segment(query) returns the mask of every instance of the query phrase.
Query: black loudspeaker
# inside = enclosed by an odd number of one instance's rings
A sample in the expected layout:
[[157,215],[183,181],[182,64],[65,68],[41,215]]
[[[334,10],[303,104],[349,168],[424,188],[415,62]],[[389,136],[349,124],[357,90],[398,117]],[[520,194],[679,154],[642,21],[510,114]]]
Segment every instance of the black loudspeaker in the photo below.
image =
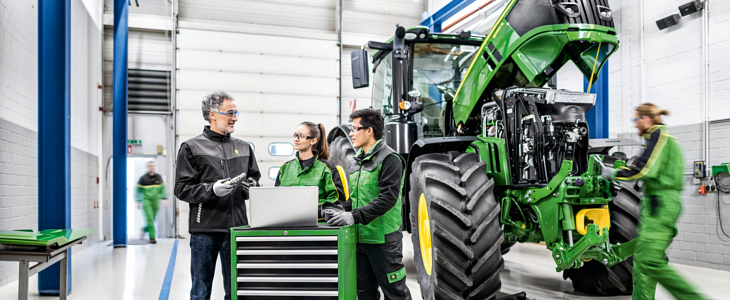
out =
[[692,14],[699,11],[699,10],[703,9],[703,5],[701,2],[697,1],[693,1],[680,6],[679,9],[680,13],[682,17]]
[[656,21],[656,23],[659,29],[662,30],[666,29],[666,28],[674,26],[678,24],[681,17],[679,14],[676,14],[672,15]]

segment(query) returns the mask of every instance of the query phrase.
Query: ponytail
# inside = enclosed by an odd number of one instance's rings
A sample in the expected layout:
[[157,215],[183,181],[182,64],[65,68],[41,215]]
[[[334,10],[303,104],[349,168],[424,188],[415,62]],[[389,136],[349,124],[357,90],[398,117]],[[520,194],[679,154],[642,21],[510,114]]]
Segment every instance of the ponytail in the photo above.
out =
[[324,133],[326,132],[324,125],[320,123],[318,124],[309,121],[305,121],[300,124],[305,126],[309,128],[311,135],[312,136],[317,139],[317,143],[313,146],[318,155],[325,160],[329,160],[329,147],[324,137]]
[[639,117],[648,116],[651,118],[654,124],[658,124],[663,123],[660,115],[669,115],[669,111],[665,109],[661,110],[655,105],[651,103],[645,103],[638,106],[636,110]]
[[324,160],[328,160],[329,158],[329,147],[324,137],[325,129],[324,125],[322,123],[318,123],[318,128],[320,133],[319,136],[317,144],[316,143],[315,148],[319,154],[319,156],[323,158]]

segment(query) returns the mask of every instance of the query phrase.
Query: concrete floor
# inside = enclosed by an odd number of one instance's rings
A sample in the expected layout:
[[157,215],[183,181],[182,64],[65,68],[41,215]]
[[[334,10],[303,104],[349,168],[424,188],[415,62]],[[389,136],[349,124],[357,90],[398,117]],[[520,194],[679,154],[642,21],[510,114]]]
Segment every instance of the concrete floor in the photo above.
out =
[[[157,245],[142,245],[116,249],[107,246],[108,243],[99,243],[73,254],[73,292],[67,299],[158,299],[175,239],[160,239]],[[501,275],[503,285],[502,292],[510,294],[525,291],[530,299],[630,299],[630,296],[614,297],[591,297],[577,294],[573,291],[571,283],[562,279],[562,274],[554,272],[554,264],[549,253],[544,246],[535,244],[523,244],[514,246],[505,257],[505,269]],[[730,299],[729,293],[730,272],[726,272],[682,265],[672,265],[677,269],[711,299]],[[183,238],[179,242],[177,256],[169,299],[189,299],[190,281],[190,253],[189,240]],[[412,247],[409,234],[404,240],[404,260],[407,270],[407,283],[414,299],[422,299],[416,278]],[[0,288],[0,299],[17,299],[17,281]],[[223,289],[219,269],[214,282],[213,299],[222,299]],[[59,299],[56,297],[39,297],[37,289],[37,277],[33,276],[30,283],[31,291],[30,299]],[[674,299],[660,287],[657,293],[657,299]]]

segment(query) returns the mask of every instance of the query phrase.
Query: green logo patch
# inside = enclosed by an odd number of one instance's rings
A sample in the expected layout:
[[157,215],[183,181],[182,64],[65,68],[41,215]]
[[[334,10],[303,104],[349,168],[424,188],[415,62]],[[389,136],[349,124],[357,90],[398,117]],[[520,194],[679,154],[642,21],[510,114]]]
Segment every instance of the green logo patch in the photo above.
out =
[[235,154],[240,156],[240,154],[238,150],[234,150],[234,152]]

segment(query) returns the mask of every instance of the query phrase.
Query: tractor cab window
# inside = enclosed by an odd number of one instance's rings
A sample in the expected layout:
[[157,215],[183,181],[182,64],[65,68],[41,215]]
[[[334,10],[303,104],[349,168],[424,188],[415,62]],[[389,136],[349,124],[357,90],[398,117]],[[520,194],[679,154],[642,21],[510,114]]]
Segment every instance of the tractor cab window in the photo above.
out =
[[391,66],[392,64],[391,53],[390,53],[383,57],[374,74],[372,90],[372,98],[371,107],[378,109],[382,109],[383,114],[386,115],[392,114],[392,105],[391,101],[392,95],[392,70]]
[[423,129],[422,136],[419,132],[419,138],[436,137],[445,136],[445,108],[448,101],[452,101],[467,70],[471,63],[474,53],[478,50],[478,46],[452,44],[432,43],[416,43],[412,48],[413,57],[412,86],[411,90],[416,90],[420,92],[424,108],[422,112],[417,116],[416,121]]

